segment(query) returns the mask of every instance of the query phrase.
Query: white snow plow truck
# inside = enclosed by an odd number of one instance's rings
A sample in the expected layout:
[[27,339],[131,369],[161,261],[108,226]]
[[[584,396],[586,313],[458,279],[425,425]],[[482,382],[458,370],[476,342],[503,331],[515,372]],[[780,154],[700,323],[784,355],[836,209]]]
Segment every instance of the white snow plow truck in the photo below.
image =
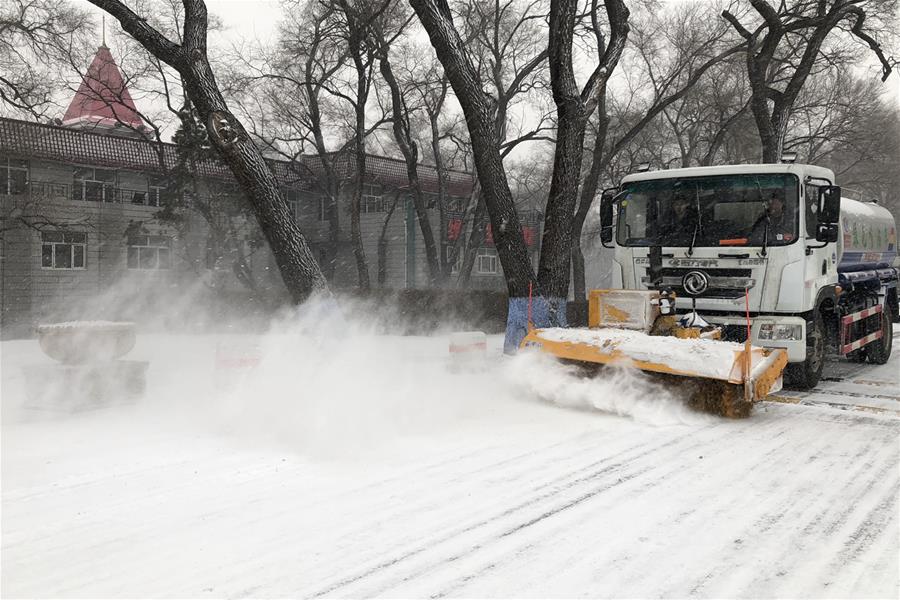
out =
[[623,179],[619,188],[605,191],[601,200],[601,242],[614,250],[612,289],[675,291],[675,313],[699,313],[709,324],[721,326],[724,340],[746,342],[749,328],[752,346],[784,349],[788,355],[787,382],[801,388],[814,387],[821,378],[826,350],[856,361],[882,364],[888,361],[892,345],[892,321],[898,320],[898,264],[896,223],[890,212],[877,204],[843,198],[831,170],[811,165],[786,163],[778,164],[720,166],[634,172]]

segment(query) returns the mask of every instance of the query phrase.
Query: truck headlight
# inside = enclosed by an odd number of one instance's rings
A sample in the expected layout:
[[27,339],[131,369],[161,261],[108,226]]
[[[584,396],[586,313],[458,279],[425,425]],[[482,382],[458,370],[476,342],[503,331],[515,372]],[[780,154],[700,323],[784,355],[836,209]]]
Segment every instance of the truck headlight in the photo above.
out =
[[770,323],[761,325],[759,330],[758,339],[763,340],[802,340],[802,326],[798,324],[794,325],[777,324]]

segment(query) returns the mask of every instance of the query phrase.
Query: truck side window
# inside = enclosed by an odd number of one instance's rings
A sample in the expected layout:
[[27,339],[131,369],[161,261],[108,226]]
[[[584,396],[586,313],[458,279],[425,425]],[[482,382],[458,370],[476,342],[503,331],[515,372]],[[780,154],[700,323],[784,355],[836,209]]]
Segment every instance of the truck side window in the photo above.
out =
[[805,186],[805,204],[806,226],[807,237],[815,238],[817,232],[818,218],[817,212],[818,208],[819,186],[807,183]]

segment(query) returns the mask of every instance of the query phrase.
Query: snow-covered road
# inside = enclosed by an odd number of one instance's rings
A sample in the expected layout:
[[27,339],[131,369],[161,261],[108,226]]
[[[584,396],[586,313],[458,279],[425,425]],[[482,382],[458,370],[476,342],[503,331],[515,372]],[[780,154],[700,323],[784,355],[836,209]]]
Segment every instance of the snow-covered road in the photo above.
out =
[[[728,421],[686,412],[670,399],[646,397],[660,390],[629,376],[585,384],[542,365],[510,361],[477,374],[451,374],[445,369],[446,338],[385,338],[349,348],[307,342],[299,349],[263,341],[263,355],[277,358],[228,396],[212,392],[215,337],[142,336],[133,355],[151,360],[150,389],[141,403],[70,414],[25,410],[21,366],[43,360],[33,340],[2,343],[2,597],[337,597],[508,596],[531,597],[899,597],[900,573],[900,354],[883,367],[831,363],[821,389],[805,394],[784,392],[781,401],[762,403],[748,420]],[[568,391],[552,398],[565,408],[536,398],[568,381]],[[304,348],[320,357],[313,361],[292,359]],[[839,404],[873,407],[878,411],[835,408]],[[590,402],[619,415],[588,408]]]

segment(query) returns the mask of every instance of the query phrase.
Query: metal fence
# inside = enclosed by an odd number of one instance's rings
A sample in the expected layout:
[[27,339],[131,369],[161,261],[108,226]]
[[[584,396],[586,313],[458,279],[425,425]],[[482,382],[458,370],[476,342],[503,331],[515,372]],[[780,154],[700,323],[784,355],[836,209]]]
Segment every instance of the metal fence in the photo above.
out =
[[14,190],[12,195],[24,195],[36,200],[61,201],[81,201],[139,205],[157,207],[165,205],[168,197],[164,189],[158,188],[137,189],[118,187],[104,182],[88,181],[80,181],[70,184],[45,181],[30,181]]

